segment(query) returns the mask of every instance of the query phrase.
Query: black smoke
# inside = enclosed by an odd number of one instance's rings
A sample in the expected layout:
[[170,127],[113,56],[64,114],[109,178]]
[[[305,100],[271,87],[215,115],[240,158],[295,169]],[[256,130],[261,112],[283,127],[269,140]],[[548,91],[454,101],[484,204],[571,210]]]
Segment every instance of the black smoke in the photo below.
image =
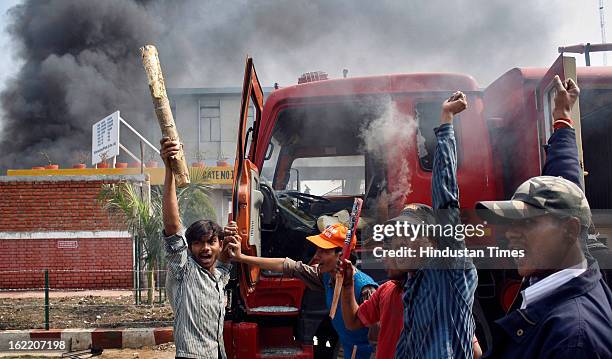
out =
[[553,31],[553,21],[544,5],[489,0],[425,1],[309,0],[213,1],[45,0],[30,0],[9,10],[11,20],[7,27],[23,63],[15,78],[9,81],[0,97],[4,112],[0,136],[0,170],[38,165],[45,161],[38,153],[45,150],[55,162],[65,165],[73,163],[76,151],[89,151],[91,144],[91,125],[118,108],[127,120],[145,133],[158,133],[138,49],[147,42],[158,45],[168,87],[240,86],[246,53],[253,56],[262,82],[266,87],[278,81],[282,86],[294,84],[301,73],[316,70],[328,71],[331,77],[340,77],[343,68],[348,68],[352,76],[399,72],[450,71],[472,74],[481,84],[486,84],[512,67],[539,64],[539,59],[555,51],[538,45],[548,42]]
[[10,10],[12,21],[8,28],[9,33],[17,40],[19,57],[24,60],[23,66],[2,94],[2,104],[5,114],[0,146],[2,157],[0,168],[15,168],[43,164],[46,159],[38,153],[46,152],[53,162],[65,165],[76,161],[76,152],[81,151],[89,152],[91,141],[91,126],[95,122],[119,108],[131,120],[141,125],[145,123],[147,96],[137,49],[155,35],[155,26],[142,5],[130,2],[112,0],[99,2],[85,1],[35,1],[27,2]]

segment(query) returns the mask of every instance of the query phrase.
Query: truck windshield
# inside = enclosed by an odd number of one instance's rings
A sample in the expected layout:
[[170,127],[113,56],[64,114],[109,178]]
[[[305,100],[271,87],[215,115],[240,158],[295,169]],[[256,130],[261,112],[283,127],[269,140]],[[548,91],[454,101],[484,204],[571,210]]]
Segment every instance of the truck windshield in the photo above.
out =
[[296,190],[299,192],[321,196],[363,195],[365,190],[365,157],[362,155],[358,156],[337,156],[321,157],[299,158],[293,161],[290,171],[290,177],[286,189]]
[[312,106],[283,110],[277,119],[270,143],[271,153],[264,162],[261,175],[272,184],[272,188],[277,191],[295,191],[306,194],[327,197],[357,195],[363,195],[366,190],[366,160],[370,155],[366,153],[362,133],[367,123],[376,117],[375,105],[369,112],[357,103],[340,103],[340,104]]

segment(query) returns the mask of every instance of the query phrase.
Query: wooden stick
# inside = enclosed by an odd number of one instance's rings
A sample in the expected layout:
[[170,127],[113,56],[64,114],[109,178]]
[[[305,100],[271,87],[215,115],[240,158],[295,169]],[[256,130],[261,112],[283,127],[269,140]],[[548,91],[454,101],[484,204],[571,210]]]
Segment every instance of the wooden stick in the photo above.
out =
[[352,351],[351,359],[355,359],[356,358],[357,350],[357,345],[354,345]]
[[[363,200],[360,198],[355,198],[350,217],[346,236],[341,257],[342,261],[349,258],[351,251],[351,245],[352,239],[356,232],[360,216]],[[342,273],[336,272],[336,277],[333,296],[329,315],[333,319],[335,316],[344,278]]]
[[[139,49],[142,55],[142,59],[148,82],[156,114],[163,137],[168,137],[172,140],[181,142],[179,136],[171,110],[166,90],[163,76],[156,47],[152,45],[147,45]],[[190,183],[189,172],[185,158],[183,149],[181,148],[178,154],[171,159],[170,164],[173,173],[178,187],[182,187]]]
[[332,301],[332,304],[331,304],[329,316],[333,319],[335,316],[341,292],[342,285],[343,281],[343,275],[339,272],[337,273],[336,274],[335,283]]

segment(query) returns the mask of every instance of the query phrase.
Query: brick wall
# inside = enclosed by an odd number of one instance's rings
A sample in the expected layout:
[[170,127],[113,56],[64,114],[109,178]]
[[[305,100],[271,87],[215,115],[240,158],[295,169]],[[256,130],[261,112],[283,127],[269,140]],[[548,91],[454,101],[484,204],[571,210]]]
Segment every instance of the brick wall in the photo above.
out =
[[83,288],[92,289],[115,288],[132,288],[132,240],[126,232],[127,227],[121,217],[110,217],[96,200],[102,183],[116,183],[121,180],[140,181],[140,176],[93,176],[65,177],[54,176],[50,177],[0,177],[0,289],[15,288],[42,288],[44,284],[44,269],[49,269],[50,287],[55,288]]
[[126,230],[125,224],[119,218],[111,219],[96,201],[102,183],[112,183],[113,181],[92,180],[88,181],[45,181],[37,180],[30,182],[0,182],[0,231],[4,232],[49,231],[81,231],[104,230]]
[[[93,289],[112,288],[132,288],[132,241],[128,238],[87,238],[83,239],[10,239],[0,240],[0,288],[44,288],[44,268],[49,270],[50,288],[89,288]],[[59,241],[64,242],[77,243],[78,248],[58,248]]]

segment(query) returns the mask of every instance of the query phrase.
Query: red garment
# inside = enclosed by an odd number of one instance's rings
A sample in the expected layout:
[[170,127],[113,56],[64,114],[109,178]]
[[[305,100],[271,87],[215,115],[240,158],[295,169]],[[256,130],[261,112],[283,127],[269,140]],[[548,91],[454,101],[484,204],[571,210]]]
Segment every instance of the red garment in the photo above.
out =
[[390,280],[381,285],[374,293],[371,298],[360,305],[357,313],[358,317],[364,326],[371,326],[380,322],[380,329],[377,343],[376,358],[381,359],[393,358],[395,354],[397,342],[403,327],[403,302],[402,298],[403,292],[403,282]]
[[560,128],[573,128],[573,122],[571,119],[567,119],[561,118],[553,121],[553,126],[554,130],[556,130]]

